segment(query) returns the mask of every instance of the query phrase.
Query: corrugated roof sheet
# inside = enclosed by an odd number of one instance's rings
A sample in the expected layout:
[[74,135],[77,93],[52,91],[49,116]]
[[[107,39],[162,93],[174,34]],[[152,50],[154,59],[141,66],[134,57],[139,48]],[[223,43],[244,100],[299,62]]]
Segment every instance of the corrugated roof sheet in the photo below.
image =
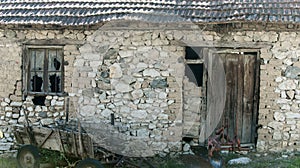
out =
[[0,0],[0,24],[52,24],[69,26],[84,25],[89,25],[112,20],[143,20],[153,22],[177,22],[181,21],[207,23],[212,23],[240,21],[253,21],[272,22],[295,23],[300,23],[300,0],[205,0],[118,0]]

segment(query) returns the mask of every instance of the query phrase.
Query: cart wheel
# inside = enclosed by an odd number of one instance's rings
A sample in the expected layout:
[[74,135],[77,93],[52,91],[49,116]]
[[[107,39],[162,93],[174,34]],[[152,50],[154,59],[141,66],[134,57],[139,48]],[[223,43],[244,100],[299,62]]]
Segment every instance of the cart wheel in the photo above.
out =
[[75,167],[76,168],[103,168],[102,164],[97,160],[88,158],[88,159],[81,160]]
[[17,160],[19,168],[38,168],[40,167],[39,160],[40,158],[38,150],[35,146],[30,145],[26,145],[22,147],[18,150],[17,156]]

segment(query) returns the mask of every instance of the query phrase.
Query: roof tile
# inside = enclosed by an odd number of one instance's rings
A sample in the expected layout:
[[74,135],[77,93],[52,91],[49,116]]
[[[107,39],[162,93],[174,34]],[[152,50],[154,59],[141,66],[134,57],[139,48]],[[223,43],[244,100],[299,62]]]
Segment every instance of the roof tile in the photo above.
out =
[[152,22],[180,22],[184,21],[203,22],[220,22],[243,21],[281,22],[292,23],[300,23],[300,0],[183,0],[100,0],[96,1],[92,0],[0,0],[0,24],[51,24],[66,25],[70,26],[75,25],[88,25],[111,20],[123,19],[132,20],[144,20]]

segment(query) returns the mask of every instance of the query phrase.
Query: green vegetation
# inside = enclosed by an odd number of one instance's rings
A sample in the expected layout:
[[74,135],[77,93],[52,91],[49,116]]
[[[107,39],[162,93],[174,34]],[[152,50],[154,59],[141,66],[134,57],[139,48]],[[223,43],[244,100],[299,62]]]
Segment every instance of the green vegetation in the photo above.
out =
[[[230,165],[230,166],[225,164],[225,167],[236,168],[263,168],[270,167],[295,168],[299,168],[300,166],[300,157],[299,155],[293,156],[291,156],[287,158],[283,158],[282,155],[278,154],[265,154],[267,155],[262,154],[258,156],[256,155],[258,154],[253,154],[249,153],[248,155],[228,154],[224,154],[222,155],[224,163],[226,163],[231,159],[240,157],[244,156],[249,157],[253,161],[246,165]],[[154,158],[153,160],[149,161],[155,165],[159,164],[158,168],[181,168],[186,167],[183,163],[180,156],[177,158],[173,158],[169,157],[163,158]],[[47,163],[55,161],[57,165],[58,166],[62,168],[66,166],[66,162],[64,156],[59,153],[51,151],[45,151],[40,152],[44,155],[43,156],[41,162],[42,163]],[[9,157],[0,157],[0,168],[17,168],[17,162],[15,158]],[[192,163],[195,160],[191,160]]]
[[17,162],[15,158],[10,158],[12,157],[7,158],[3,157],[0,157],[0,168],[16,168],[17,166]]
[[[300,156],[291,156],[287,158],[283,158],[282,155],[278,154],[270,153],[271,154],[261,155],[256,156],[258,155],[251,154],[245,155],[245,157],[249,157],[252,161],[249,164],[245,165],[230,165],[231,168],[262,168],[271,167],[294,168],[299,168],[300,166]],[[231,159],[235,158],[242,157],[242,156],[235,154],[225,154],[227,155],[223,155],[224,161],[226,163]],[[229,165],[225,165],[228,167],[229,167]]]

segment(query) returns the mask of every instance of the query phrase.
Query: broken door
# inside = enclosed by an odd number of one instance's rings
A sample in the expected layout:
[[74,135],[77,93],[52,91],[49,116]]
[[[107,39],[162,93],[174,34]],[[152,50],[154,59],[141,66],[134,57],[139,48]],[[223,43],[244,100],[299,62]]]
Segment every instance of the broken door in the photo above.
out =
[[[208,67],[208,75],[212,77],[208,81],[208,93],[207,97],[208,105],[208,109],[206,121],[206,134],[212,135],[214,129],[219,128],[222,126],[227,126],[225,132],[232,140],[235,136],[242,141],[240,143],[254,143],[255,140],[257,116],[257,102],[258,88],[257,83],[258,79],[257,64],[258,63],[256,54],[247,54],[240,52],[234,53],[213,53],[210,55],[218,58],[217,60],[221,62],[218,66],[222,68],[214,66],[216,59],[207,61]],[[225,92],[224,99],[215,96],[223,96],[219,93],[215,93],[217,88],[222,86],[214,83],[217,82],[222,82],[222,77],[225,82]],[[224,106],[219,104],[225,102]],[[214,127],[218,121],[217,128]],[[226,76],[222,76],[224,71]]]

